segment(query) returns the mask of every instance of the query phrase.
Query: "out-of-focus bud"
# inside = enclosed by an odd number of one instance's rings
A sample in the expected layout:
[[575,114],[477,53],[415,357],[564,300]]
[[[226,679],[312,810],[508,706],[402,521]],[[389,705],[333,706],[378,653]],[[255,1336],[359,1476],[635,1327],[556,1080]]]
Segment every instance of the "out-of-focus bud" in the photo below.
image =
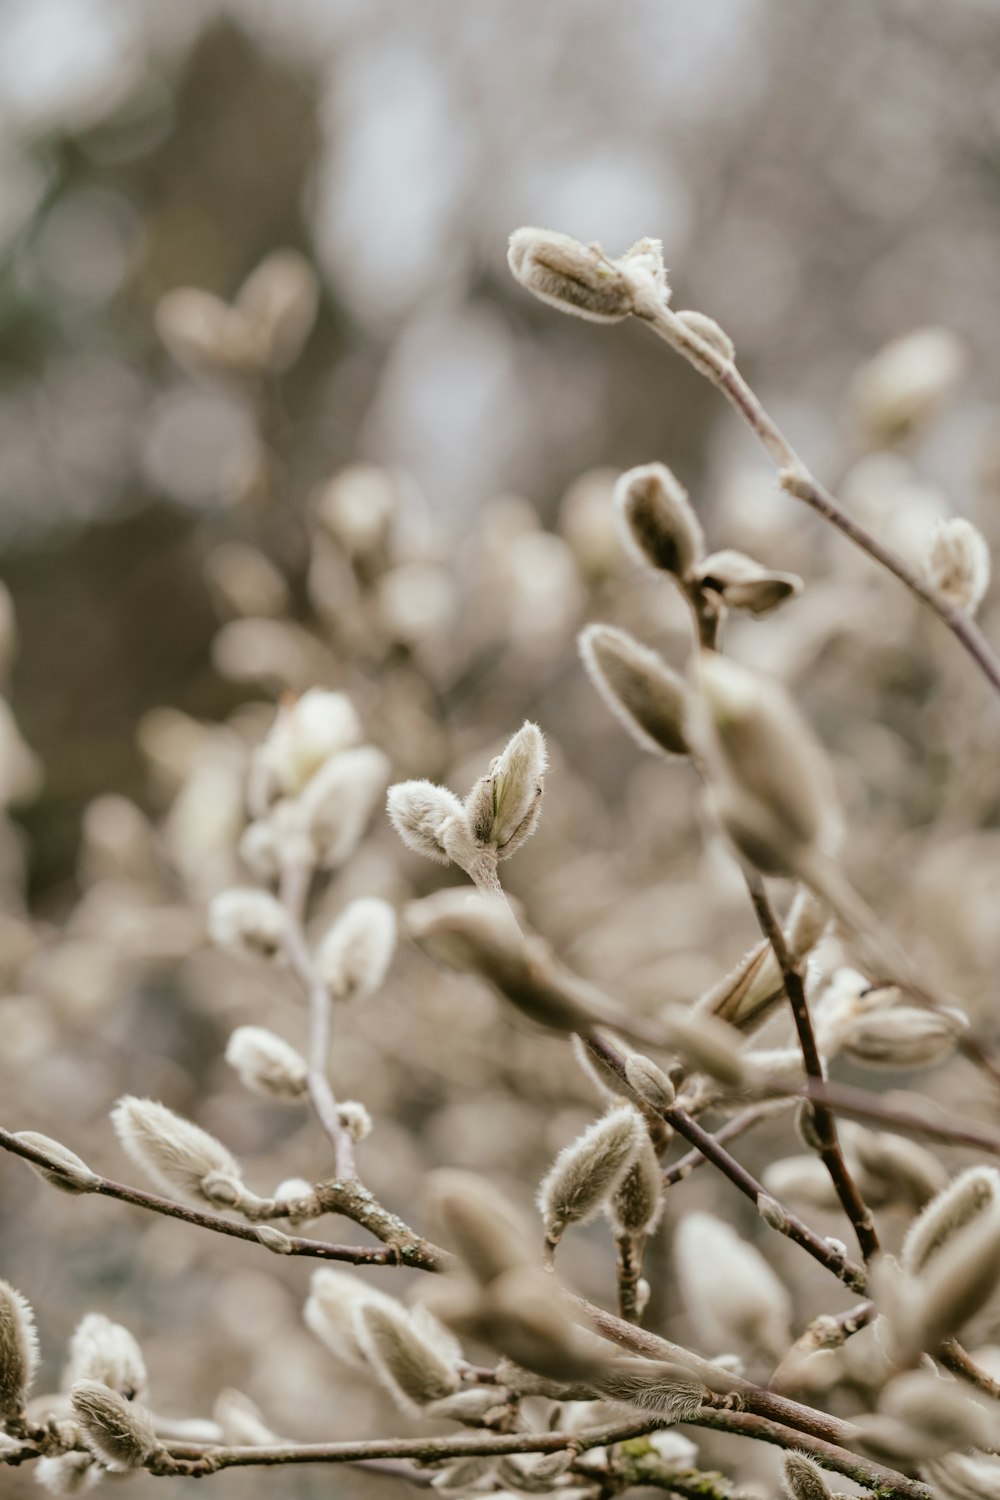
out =
[[808,889],[800,888],[796,894],[788,916],[786,939],[791,957],[797,962],[807,957],[822,939],[829,925],[830,919],[829,909],[824,902]]
[[690,578],[701,561],[704,549],[702,528],[685,491],[673,474],[664,464],[656,462],[625,471],[616,485],[614,499],[621,537],[628,551],[642,564],[674,575],[683,582]]
[[209,935],[216,946],[247,957],[273,959],[282,954],[288,931],[288,915],[281,903],[269,893],[251,888],[234,888],[222,892],[212,900],[208,915]]
[[299,794],[328,758],[357,744],[363,734],[355,709],[344,694],[311,688],[299,698],[281,706],[266,741],[258,752],[259,763],[272,777],[280,791],[289,795]]
[[869,1179],[875,1179],[880,1185],[880,1195],[914,1210],[921,1210],[947,1186],[947,1171],[935,1155],[912,1140],[884,1132],[875,1132],[858,1129],[851,1135],[851,1151]]
[[949,1008],[934,1012],[909,1006],[901,1006],[888,1010],[876,1010],[859,1015],[846,1033],[843,1042],[843,1053],[861,1065],[888,1070],[910,1070],[928,1067],[943,1060],[953,1052],[968,1024],[967,1019],[960,1011]]
[[793,875],[810,865],[817,854],[829,853],[839,834],[836,797],[826,756],[811,730],[778,683],[709,651],[700,658],[698,673],[703,711],[698,714],[698,728],[716,808],[727,833],[741,854],[767,874]]
[[544,737],[536,724],[527,721],[509,741],[502,754],[492,761],[488,774],[476,783],[466,800],[465,813],[469,829],[478,845],[494,849],[501,860],[515,852],[536,829],[540,813],[547,756]]
[[761,1176],[765,1187],[779,1199],[788,1199],[824,1210],[836,1210],[838,1200],[827,1170],[817,1157],[810,1155],[784,1158],[768,1164]]
[[739,1088],[746,1082],[747,1068],[742,1049],[742,1038],[735,1028],[711,1014],[691,1011],[672,1004],[662,1012],[660,1018],[668,1044],[680,1051],[692,1066],[726,1086]]
[[395,1308],[400,1304],[354,1274],[324,1267],[312,1273],[311,1294],[305,1305],[304,1319],[310,1330],[340,1362],[358,1370],[366,1368],[367,1358],[359,1343],[354,1310],[361,1305],[370,1304]]
[[257,374],[262,364],[261,342],[251,322],[244,314],[213,294],[194,288],[179,288],[162,296],[155,312],[156,329],[167,350],[182,367],[196,373],[245,377]]
[[994,1500],[1000,1486],[1000,1456],[984,1453],[966,1454],[951,1452],[940,1457],[926,1460],[921,1466],[922,1477],[933,1487],[933,1493],[943,1500]]
[[694,1013],[716,1016],[745,1035],[749,1035],[760,1027],[784,996],[783,978],[769,942],[762,941],[749,951],[734,969],[700,997],[693,1008]]
[[782,1482],[783,1488],[789,1500],[832,1500],[831,1492],[818,1466],[803,1454],[792,1451],[784,1454]]
[[690,1370],[681,1365],[639,1358],[619,1358],[608,1362],[593,1378],[594,1388],[607,1398],[656,1413],[669,1422],[682,1422],[695,1414],[705,1398],[706,1390]]
[[574,1141],[561,1151],[539,1186],[537,1201],[549,1243],[556,1243],[568,1225],[585,1223],[596,1215],[613,1192],[636,1157],[644,1137],[648,1140],[645,1124],[636,1109],[624,1104],[592,1124]]
[[389,778],[390,764],[387,756],[373,746],[361,746],[335,755],[316,773],[302,793],[299,805],[302,819],[321,867],[325,869],[338,869],[356,850]]
[[706,344],[726,361],[732,363],[735,359],[735,348],[731,338],[714,319],[699,311],[693,310],[681,310],[676,313],[676,317],[689,332]]
[[607,705],[632,737],[645,750],[673,755],[687,755],[689,749],[685,732],[688,690],[678,675],[669,669],[656,652],[642,645],[626,631],[605,624],[591,624],[580,634],[578,641],[581,658],[590,678]]
[[728,607],[735,610],[743,610],[760,618],[802,591],[802,581],[794,574],[770,570],[739,551],[728,549],[713,554],[703,560],[697,571],[697,580],[702,588],[719,593]]
[[463,805],[451,791],[426,780],[416,780],[396,784],[389,788],[387,806],[388,815],[402,842],[413,851],[442,864],[448,864],[453,857],[452,851],[463,839],[470,840]]
[[352,1139],[357,1143],[367,1138],[373,1131],[373,1120],[366,1106],[358,1101],[347,1100],[338,1103],[337,1110],[338,1118]]
[[214,1420],[221,1429],[223,1440],[228,1446],[259,1446],[277,1443],[279,1438],[266,1424],[256,1404],[242,1392],[233,1388],[224,1388],[217,1397],[213,1409]]
[[105,1474],[104,1469],[97,1465],[90,1452],[72,1452],[51,1456],[43,1455],[33,1465],[35,1483],[43,1490],[55,1495],[75,1495],[94,1487]]
[[901,1259],[904,1269],[914,1274],[920,1273],[954,1235],[981,1215],[1000,1207],[1000,1171],[993,1167],[973,1166],[960,1174],[931,1201],[909,1228],[902,1248]]
[[73,1411],[81,1426],[87,1444],[106,1467],[114,1472],[123,1472],[143,1467],[161,1448],[150,1419],[145,1411],[99,1381],[82,1379],[74,1384],[71,1391]]
[[618,473],[611,469],[600,468],[585,472],[570,485],[559,504],[558,530],[571,549],[583,578],[597,582],[620,571],[621,553],[611,497]]
[[287,1101],[301,1100],[307,1093],[307,1064],[295,1048],[271,1031],[257,1026],[241,1026],[232,1033],[226,1047],[225,1058],[247,1088],[266,1097]]
[[45,1152],[50,1159],[51,1165],[44,1166],[26,1161],[27,1165],[43,1180],[62,1191],[73,1194],[89,1192],[100,1179],[79,1156],[61,1143],[39,1132],[17,1132],[17,1138],[28,1145]]
[[290,368],[298,356],[314,323],[318,305],[318,284],[316,274],[304,256],[290,248],[270,253],[246,279],[235,298],[235,307],[247,320],[253,332],[263,366],[275,373]]
[[355,464],[342,469],[328,481],[317,494],[315,502],[317,520],[342,546],[352,557],[366,556],[374,551],[386,540],[400,504],[400,480],[398,475],[373,465]]
[[383,983],[393,956],[396,940],[396,915],[389,903],[375,898],[360,898],[350,903],[340,914],[321,941],[315,953],[315,965],[317,972],[335,999],[348,1001],[364,999],[375,993]]
[[537,1266],[522,1266],[506,1272],[493,1281],[484,1295],[481,1315],[483,1334],[501,1354],[538,1374],[554,1380],[576,1381],[589,1379],[605,1363],[599,1343],[585,1335],[574,1323],[566,1306],[554,1292],[552,1276]]
[[663,1173],[648,1133],[644,1126],[642,1140],[635,1159],[622,1178],[606,1206],[606,1212],[617,1233],[643,1236],[651,1234],[657,1225],[663,1204]]
[[956,387],[965,365],[965,352],[957,338],[947,329],[929,327],[914,332],[888,344],[856,373],[852,386],[854,404],[862,425],[871,442],[889,444],[904,438],[935,416]]
[[968,520],[958,517],[937,524],[928,546],[924,562],[925,576],[952,604],[974,616],[989,586],[991,575],[991,560],[989,548],[981,532]]
[[542,301],[590,321],[607,323],[620,321],[632,313],[635,301],[633,288],[621,265],[612,260],[597,246],[588,246],[558,232],[526,227],[516,230],[510,237],[508,261],[512,274],[523,287]]
[[23,1415],[27,1398],[37,1369],[39,1357],[37,1336],[32,1308],[21,1293],[4,1281],[0,1281],[0,1419],[17,1419]]
[[927,1455],[972,1447],[988,1448],[995,1436],[995,1421],[987,1410],[972,1398],[965,1387],[923,1370],[900,1375],[886,1386],[879,1399],[879,1409],[891,1417],[906,1423],[916,1430],[927,1445]]
[[146,884],[156,878],[158,864],[155,848],[155,833],[144,813],[128,797],[106,794],[91,800],[84,811],[79,865],[82,878],[89,883],[108,878],[124,878]]
[[401,1305],[360,1301],[355,1308],[354,1315],[358,1340],[379,1380],[404,1410],[416,1411],[455,1392],[460,1384],[454,1360],[447,1358],[440,1347],[425,1336],[414,1320]]
[[788,1344],[791,1313],[790,1294],[760,1253],[722,1221],[707,1213],[693,1213],[680,1220],[675,1241],[675,1262],[685,1303],[703,1338],[724,1349],[735,1345],[766,1353],[770,1358],[782,1355]]
[[476,1174],[452,1169],[441,1169],[431,1173],[426,1183],[425,1194],[429,1212],[440,1226],[444,1237],[455,1250],[478,1283],[485,1287],[507,1271],[533,1263],[537,1257],[527,1226],[518,1212],[500,1193]]
[[130,1159],[157,1184],[168,1191],[178,1190],[190,1197],[230,1207],[245,1194],[238,1163],[224,1145],[204,1130],[154,1100],[125,1096],[115,1104],[111,1117],[116,1134]]
[[923,1352],[933,1352],[943,1339],[956,1332],[983,1307],[994,1291],[1000,1278],[1000,1208],[993,1204],[952,1235],[913,1281],[905,1317],[901,1318],[890,1312],[891,1352],[903,1364],[911,1363]]
[[98,1313],[89,1313],[80,1321],[71,1338],[66,1379],[70,1385],[82,1380],[97,1381],[116,1392],[128,1401],[145,1396],[148,1385],[148,1378],[141,1348],[128,1329]]
[[227,614],[239,617],[275,618],[285,614],[289,603],[288,587],[282,574],[264,553],[244,543],[229,542],[216,547],[208,556],[204,568],[206,580],[221,607]]

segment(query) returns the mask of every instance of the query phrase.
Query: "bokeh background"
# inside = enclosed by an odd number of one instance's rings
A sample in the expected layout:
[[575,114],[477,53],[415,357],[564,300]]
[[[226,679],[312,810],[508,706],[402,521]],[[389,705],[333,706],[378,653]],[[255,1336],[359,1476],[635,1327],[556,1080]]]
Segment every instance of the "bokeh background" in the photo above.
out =
[[[710,312],[734,338],[742,367],[815,468],[895,544],[918,556],[935,517],[966,514],[995,542],[1000,481],[1000,14],[988,0],[841,0],[625,0],[478,0],[0,0],[0,568],[18,623],[3,630],[17,730],[4,724],[0,769],[9,813],[0,842],[0,1095],[3,1124],[62,1137],[112,1175],[129,1175],[105,1115],[118,1093],[153,1094],[225,1136],[260,1185],[325,1169],[321,1142],[299,1115],[240,1093],[220,1058],[229,1029],[254,1020],[302,1040],[291,985],[205,949],[204,904],[217,888],[248,877],[237,860],[247,749],[265,732],[277,694],[316,684],[348,690],[398,777],[430,775],[463,793],[526,714],[549,734],[554,762],[541,833],[509,869],[532,920],[580,970],[640,1007],[699,993],[735,961],[754,935],[734,866],[700,818],[691,772],[642,760],[582,680],[573,639],[586,619],[617,619],[683,663],[687,628],[676,601],[623,560],[610,519],[609,488],[620,468],[661,458],[688,484],[715,547],[734,545],[805,577],[805,596],[769,621],[734,623],[731,649],[788,679],[833,752],[853,826],[850,861],[865,890],[984,1017],[1000,948],[995,918],[1000,786],[996,707],[953,643],[849,548],[779,494],[761,455],[709,387],[640,329],[570,321],[524,296],[505,269],[506,236],[523,222],[561,229],[618,253],[643,234],[662,237],[677,304]],[[0,1161],[0,1268],[37,1306],[52,1389],[66,1337],[91,1307],[124,1319],[144,1341],[161,1409],[204,1414],[221,1385],[247,1389],[281,1430],[302,1438],[405,1430],[407,1423],[341,1373],[300,1324],[309,1270],[96,1201],[59,1198],[6,1158]],[[526,1205],[544,1165],[597,1108],[561,1045],[511,1024],[488,994],[403,952],[385,993],[339,1025],[334,1080],[378,1117],[362,1163],[373,1186],[417,1218],[421,1173],[445,1161],[481,1169]],[[318,319],[294,367],[265,385],[192,375],[163,348],[154,319],[162,296],[187,285],[230,299],[262,258],[282,246],[302,251],[319,277]],[[951,331],[963,379],[920,430],[877,443],[857,412],[855,371],[887,341],[926,325]],[[453,878],[400,853],[379,814],[362,851],[322,897],[321,918],[358,893],[403,900]],[[390,1492],[392,1483],[318,1471],[215,1477],[220,1496]],[[567,1249],[567,1266],[590,1291],[610,1295],[610,1248],[598,1229]],[[667,1229],[652,1250],[655,1325],[675,1316]],[[704,1451],[767,1483],[769,1459],[717,1443]],[[684,1193],[759,1233],[707,1178]],[[794,1263],[802,1313],[839,1304]],[[959,1063],[940,1091],[990,1112]],[[34,1493],[29,1476],[1,1473],[3,1495]],[[1000,639],[1000,611],[988,598],[983,627]]]

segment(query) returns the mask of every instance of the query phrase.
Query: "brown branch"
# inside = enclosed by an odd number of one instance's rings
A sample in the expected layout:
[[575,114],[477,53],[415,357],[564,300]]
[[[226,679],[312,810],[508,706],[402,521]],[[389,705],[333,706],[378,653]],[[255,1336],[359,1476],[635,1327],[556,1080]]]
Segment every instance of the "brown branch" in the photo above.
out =
[[831,1106],[840,1114],[886,1126],[909,1135],[923,1136],[945,1144],[977,1148],[995,1156],[1000,1156],[1000,1133],[980,1124],[935,1108],[929,1113],[884,1102],[863,1089],[834,1082],[808,1079],[803,1083],[790,1083],[786,1080],[769,1078],[763,1083],[769,1093],[790,1098],[806,1098]]

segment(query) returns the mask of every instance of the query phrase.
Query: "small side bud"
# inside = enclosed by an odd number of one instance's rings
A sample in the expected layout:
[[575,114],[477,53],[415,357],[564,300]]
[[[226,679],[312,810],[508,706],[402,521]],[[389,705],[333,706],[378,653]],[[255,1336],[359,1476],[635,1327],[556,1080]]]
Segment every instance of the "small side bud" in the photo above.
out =
[[689,332],[706,344],[726,361],[732,363],[735,359],[735,348],[731,338],[714,319],[699,311],[693,310],[681,310],[676,313],[676,317]]
[[315,953],[315,967],[334,999],[348,1001],[365,999],[377,992],[383,984],[395,950],[396,936],[396,917],[394,909],[385,901],[374,898],[359,898],[345,907],[321,941]]
[[0,1281],[0,1420],[17,1419],[23,1416],[26,1402],[37,1369],[39,1357],[37,1336],[32,1308],[22,1294],[4,1281]]
[[467,831],[465,814],[461,801],[450,791],[425,779],[396,784],[388,789],[387,811],[390,821],[406,847],[445,866],[452,860],[449,847],[457,832]]
[[971,615],[976,613],[988,589],[991,576],[991,559],[988,544],[978,529],[966,519],[960,517],[938,523],[929,544],[924,563],[925,576],[950,602]]
[[758,617],[764,616],[802,591],[802,581],[797,575],[768,569],[739,551],[727,549],[705,558],[698,568],[697,581],[702,588],[718,593],[730,609],[744,611]]
[[307,1063],[292,1046],[267,1029],[253,1026],[244,1026],[236,1029],[230,1036],[225,1053],[226,1060],[236,1072],[244,1086],[254,1092],[273,1099],[292,1101],[302,1099],[307,1093]]
[[358,1101],[349,1100],[340,1102],[337,1107],[338,1119],[355,1143],[365,1140],[371,1133],[373,1129],[372,1117],[364,1104]]
[[97,1312],[85,1316],[77,1326],[70,1341],[67,1381],[71,1385],[79,1381],[96,1381],[116,1392],[127,1401],[144,1397],[148,1386],[148,1378],[141,1348],[128,1329]]
[[40,1178],[59,1190],[74,1194],[89,1192],[100,1179],[79,1156],[61,1143],[39,1132],[18,1132],[16,1138],[28,1145],[45,1152],[50,1157],[51,1165],[45,1166],[32,1162],[25,1162]]
[[217,895],[210,905],[208,919],[209,935],[216,946],[245,957],[273,959],[282,953],[288,930],[288,916],[280,902],[267,892],[251,888],[232,888]]
[[586,1222],[597,1214],[633,1162],[647,1132],[641,1117],[634,1108],[625,1104],[595,1122],[559,1154],[540,1186],[537,1200],[549,1242],[557,1241],[567,1226]]
[[125,1095],[114,1107],[111,1117],[116,1134],[129,1157],[156,1184],[169,1192],[179,1190],[188,1197],[217,1202],[221,1184],[229,1183],[239,1196],[242,1187],[240,1167],[225,1146],[207,1132],[176,1114],[159,1102]]
[[644,750],[681,756],[690,753],[684,726],[687,711],[688,689],[679,676],[668,668],[656,652],[642,645],[626,631],[605,624],[592,624],[581,633],[578,639],[581,658],[591,680],[611,711]]
[[621,321],[634,310],[634,294],[628,278],[620,265],[613,261],[597,246],[588,246],[557,232],[525,227],[517,230],[509,238],[508,263],[514,278],[527,290],[544,302],[590,321],[606,323]]
[[144,1410],[98,1381],[83,1380],[75,1383],[71,1391],[72,1406],[88,1445],[102,1463],[113,1472],[123,1472],[144,1467],[150,1458],[162,1449],[150,1419]]
[[686,492],[669,469],[661,463],[652,463],[624,472],[615,487],[614,502],[623,543],[638,562],[657,570],[671,573],[682,581],[688,580],[701,560],[704,550],[703,532]]
[[782,1486],[789,1500],[832,1500],[832,1493],[825,1480],[819,1467],[805,1455],[791,1450],[784,1455],[783,1466]]
[[402,1305],[369,1302],[358,1303],[355,1312],[357,1337],[377,1377],[404,1410],[416,1411],[455,1392],[460,1383],[455,1367],[418,1329]]
[[781,1233],[787,1233],[789,1225],[789,1216],[782,1204],[769,1194],[762,1192],[757,1195],[756,1204],[759,1215],[765,1224],[771,1229]]
[[676,1090],[672,1081],[663,1071],[647,1057],[637,1053],[627,1056],[625,1067],[625,1073],[628,1084],[645,1103],[655,1110],[660,1111],[668,1108],[675,1102]]
[[853,1061],[869,1067],[890,1070],[912,1070],[932,1066],[950,1056],[967,1026],[966,1018],[957,1010],[949,1009],[933,1012],[910,1006],[899,1006],[892,1009],[863,1013],[855,1018],[843,1039],[842,1050]]
[[293,1243],[291,1237],[283,1231],[271,1225],[264,1224],[255,1227],[254,1233],[259,1242],[273,1253],[280,1255],[287,1255],[293,1252]]

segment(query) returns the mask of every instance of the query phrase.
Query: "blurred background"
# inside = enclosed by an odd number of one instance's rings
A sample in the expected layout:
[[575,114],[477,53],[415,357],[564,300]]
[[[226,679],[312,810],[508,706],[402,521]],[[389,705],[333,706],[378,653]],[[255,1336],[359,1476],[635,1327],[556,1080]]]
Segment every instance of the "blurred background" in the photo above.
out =
[[[118,1093],[152,1094],[226,1137],[261,1185],[326,1170],[321,1141],[299,1114],[243,1095],[220,1058],[233,1025],[258,1021],[301,1045],[302,1015],[285,980],[205,949],[204,904],[218,888],[250,879],[238,856],[246,762],[284,692],[319,685],[348,691],[397,778],[428,775],[463,793],[526,715],[550,736],[553,762],[541,832],[509,869],[531,919],[575,966],[639,1007],[695,995],[732,965],[754,936],[736,868],[700,819],[691,772],[641,758],[582,679],[573,640],[587,619],[615,619],[683,665],[688,631],[678,600],[623,559],[610,516],[609,489],[621,468],[662,459],[688,484],[714,548],[737,546],[806,580],[804,596],[767,621],[733,621],[732,651],[786,678],[833,752],[854,827],[849,856],[861,885],[976,1012],[1000,957],[995,915],[1000,796],[996,706],[954,643],[844,543],[778,492],[763,457],[711,389],[640,328],[571,321],[525,296],[505,268],[506,236],[521,223],[556,228],[619,253],[644,234],[663,238],[676,306],[705,310],[734,338],[741,367],[820,476],[900,550],[919,557],[934,520],[958,513],[1000,538],[1000,15],[990,2],[697,0],[478,0],[0,0],[0,574],[9,592],[0,627],[11,711],[0,723],[0,794],[9,808],[0,843],[0,1108],[3,1124],[59,1136],[111,1175],[131,1177],[105,1118]],[[300,1323],[309,1270],[99,1201],[64,1199],[0,1159],[0,1271],[37,1306],[51,1390],[74,1322],[93,1307],[127,1321],[146,1346],[159,1409],[204,1415],[221,1385],[247,1389],[277,1428],[299,1438],[402,1431],[408,1424],[342,1374]],[[402,953],[385,992],[338,1027],[334,1082],[377,1116],[361,1169],[395,1207],[419,1217],[419,1176],[443,1161],[484,1171],[526,1205],[544,1165],[599,1107],[561,1045],[510,1023],[489,994]],[[206,357],[164,312],[166,294],[193,287],[230,302],[266,256],[297,250],[316,277],[297,347],[262,373]],[[401,852],[377,813],[369,839],[322,896],[321,918],[360,893],[401,901],[454,878]],[[886,342],[929,327],[932,398],[911,423],[880,416],[862,371]],[[319,1471],[214,1477],[220,1496],[390,1492],[393,1483]],[[566,1265],[593,1294],[610,1296],[612,1253],[599,1228],[567,1247]],[[655,1327],[673,1317],[668,1227],[652,1250]],[[705,1453],[766,1481],[769,1459],[715,1441]],[[759,1232],[707,1177],[684,1193]],[[803,1312],[831,1295],[790,1252]],[[968,1108],[989,1110],[960,1063],[954,1065]],[[0,1479],[5,1497],[36,1492],[24,1471]],[[988,598],[983,627],[1000,640],[1000,609]]]

